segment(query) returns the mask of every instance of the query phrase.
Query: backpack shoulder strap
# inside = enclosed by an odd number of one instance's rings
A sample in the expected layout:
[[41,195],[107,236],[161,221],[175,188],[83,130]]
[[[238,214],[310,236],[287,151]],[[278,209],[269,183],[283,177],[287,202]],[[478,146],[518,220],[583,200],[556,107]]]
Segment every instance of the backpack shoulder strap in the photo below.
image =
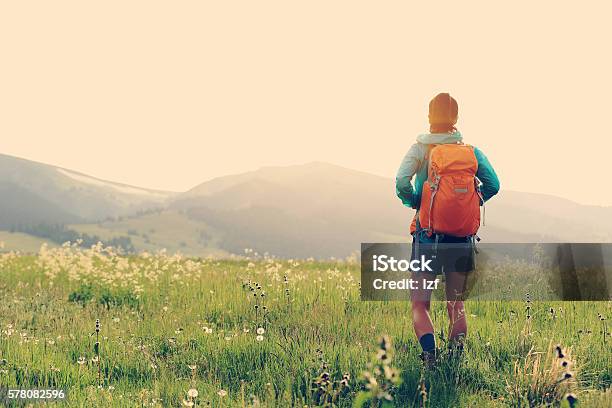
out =
[[429,162],[430,162],[432,152],[435,147],[439,146],[439,144],[431,144],[427,145],[426,157],[426,161]]

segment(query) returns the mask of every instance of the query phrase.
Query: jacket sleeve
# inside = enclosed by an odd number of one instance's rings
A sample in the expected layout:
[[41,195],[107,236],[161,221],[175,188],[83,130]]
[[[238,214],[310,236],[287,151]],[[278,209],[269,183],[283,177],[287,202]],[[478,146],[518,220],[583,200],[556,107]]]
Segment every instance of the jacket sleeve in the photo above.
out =
[[484,201],[488,200],[499,192],[500,184],[498,177],[488,159],[482,151],[477,148],[474,148],[474,153],[478,162],[478,169],[476,175],[481,181],[483,184],[482,189],[482,193]]
[[404,157],[398,170],[396,177],[396,193],[404,205],[413,208],[417,208],[416,197],[414,193],[414,188],[412,184],[412,179],[419,167],[421,162],[418,145],[414,143]]

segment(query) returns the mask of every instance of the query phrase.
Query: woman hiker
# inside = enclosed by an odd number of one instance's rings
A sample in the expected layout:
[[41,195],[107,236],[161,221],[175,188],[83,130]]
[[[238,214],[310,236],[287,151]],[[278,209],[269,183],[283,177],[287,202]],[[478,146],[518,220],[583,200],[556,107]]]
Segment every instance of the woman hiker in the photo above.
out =
[[[429,115],[430,133],[420,134],[403,159],[396,177],[396,191],[403,204],[417,210],[411,226],[411,234],[413,238],[412,257],[417,258],[422,255],[435,256],[437,266],[432,273],[417,272],[411,277],[416,280],[434,280],[437,274],[444,274],[448,317],[450,322],[448,337],[450,344],[462,351],[467,329],[463,298],[467,275],[474,267],[474,242],[480,222],[480,207],[500,190],[499,180],[487,158],[480,149],[462,143],[462,135],[455,127],[458,117],[458,103],[447,93],[440,93],[429,102]],[[436,359],[436,345],[433,325],[429,314],[431,290],[421,287],[411,290],[411,303],[414,329],[423,351],[422,358],[426,366],[432,366]]]

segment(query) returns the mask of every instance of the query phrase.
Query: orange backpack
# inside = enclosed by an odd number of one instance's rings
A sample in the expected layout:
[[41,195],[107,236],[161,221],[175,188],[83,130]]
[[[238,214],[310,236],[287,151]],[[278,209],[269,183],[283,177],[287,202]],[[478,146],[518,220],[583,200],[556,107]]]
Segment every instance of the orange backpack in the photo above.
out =
[[478,163],[472,146],[458,143],[459,144],[449,144],[431,145],[429,150],[428,171],[428,180],[424,181],[420,207],[416,214],[411,226],[412,234],[418,229],[424,229],[428,235],[441,234],[462,237],[475,235],[480,225],[480,204],[483,200],[480,190],[481,181],[475,176],[478,169]]

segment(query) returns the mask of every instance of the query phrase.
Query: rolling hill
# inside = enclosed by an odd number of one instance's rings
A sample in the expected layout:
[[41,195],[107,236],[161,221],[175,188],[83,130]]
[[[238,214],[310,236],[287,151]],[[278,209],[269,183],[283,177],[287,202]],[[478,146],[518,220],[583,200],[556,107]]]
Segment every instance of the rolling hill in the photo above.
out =
[[[175,198],[170,207],[180,209],[194,219],[205,220],[227,235],[222,242],[230,252],[238,252],[250,243],[262,244],[257,250],[266,249],[274,253],[292,256],[305,256],[309,253],[326,256],[346,254],[359,249],[359,242],[390,241],[399,242],[407,240],[408,227],[414,211],[402,206],[395,195],[394,180],[325,163],[315,162],[299,166],[281,167],[267,167],[253,172],[218,178],[202,184]],[[568,200],[541,194],[503,191],[486,205],[485,225],[478,234],[488,242],[612,242],[612,208],[581,205]]]
[[[106,239],[128,236],[137,250],[154,250],[162,248],[194,255],[241,253],[247,248],[284,257],[343,257],[359,250],[360,242],[402,242],[408,239],[408,229],[413,211],[403,206],[396,197],[392,179],[320,162],[284,167],[265,167],[255,171],[213,179],[180,194],[153,191],[99,180],[76,172],[45,165],[27,166],[9,171],[6,156],[0,156],[0,193],[10,198],[0,208],[10,214],[9,219],[39,220],[49,218],[60,220],[74,230]],[[612,242],[612,208],[581,205],[568,200],[546,195],[503,190],[486,205],[486,224],[478,233],[486,242]],[[13,159],[13,165],[25,166],[21,159]],[[18,204],[23,201],[31,203],[20,208]]]
[[2,199],[0,203],[0,227],[5,229],[17,224],[34,224],[42,222],[55,222],[59,223],[95,221],[110,217],[132,214],[138,211],[164,206],[173,193],[144,189],[94,178],[71,170],[0,154],[0,192]]

